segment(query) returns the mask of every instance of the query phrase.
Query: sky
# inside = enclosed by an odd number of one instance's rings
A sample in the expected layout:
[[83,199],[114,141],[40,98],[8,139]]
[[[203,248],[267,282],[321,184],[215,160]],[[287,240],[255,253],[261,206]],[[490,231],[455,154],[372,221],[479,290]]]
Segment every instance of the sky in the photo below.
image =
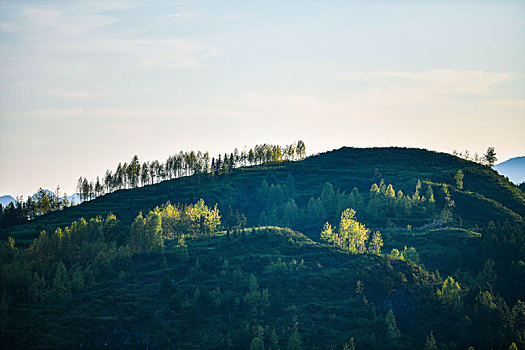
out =
[[420,147],[449,153],[466,149],[483,153],[493,145],[500,161],[525,154],[525,1],[182,1],[0,1],[0,195],[31,195],[40,187],[73,193],[79,176],[92,179],[137,154],[141,161],[163,159],[182,150],[207,150],[213,155],[265,143],[285,145],[303,139],[309,155],[346,146],[361,147],[386,146]]

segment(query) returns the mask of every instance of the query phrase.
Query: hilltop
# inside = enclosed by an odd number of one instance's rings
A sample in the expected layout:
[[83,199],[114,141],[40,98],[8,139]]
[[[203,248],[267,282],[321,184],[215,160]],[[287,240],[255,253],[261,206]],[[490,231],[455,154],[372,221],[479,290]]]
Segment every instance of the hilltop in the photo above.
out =
[[[422,195],[429,184],[432,188],[438,212],[445,204],[445,196],[441,190],[442,184],[449,184],[448,188],[455,203],[455,214],[468,227],[485,226],[491,221],[502,223],[506,220],[521,221],[525,215],[525,196],[515,185],[488,167],[447,154],[420,149],[400,148],[344,148],[309,157],[303,161],[275,163],[235,169],[231,174],[216,176],[201,174],[164,181],[160,183],[132,189],[118,190],[79,205],[39,217],[29,224],[9,228],[8,233],[23,240],[37,235],[42,229],[53,230],[58,226],[63,226],[80,217],[91,217],[113,213],[127,226],[140,211],[147,211],[169,200],[173,203],[190,203],[202,198],[207,202],[217,203],[223,214],[231,207],[247,216],[247,225],[270,224],[287,224],[310,235],[317,235],[324,222],[306,222],[302,220],[283,222],[282,218],[271,218],[273,211],[278,211],[290,201],[306,214],[310,198],[316,198],[320,196],[326,183],[332,184],[334,190],[350,194],[355,187],[366,202],[372,185],[383,180],[386,185],[391,183],[396,193],[400,190],[406,195],[412,196],[419,179],[422,183]],[[409,225],[416,227],[431,223],[434,217],[421,215],[410,218],[389,218],[390,222],[400,227]],[[366,214],[364,209],[358,210],[358,217],[371,227],[383,227],[389,223]],[[464,176],[462,189],[457,188],[454,177],[458,170],[462,170]],[[335,211],[326,218],[334,220],[341,214]],[[267,191],[265,198],[261,198],[261,191]],[[269,188],[261,190],[264,185]]]

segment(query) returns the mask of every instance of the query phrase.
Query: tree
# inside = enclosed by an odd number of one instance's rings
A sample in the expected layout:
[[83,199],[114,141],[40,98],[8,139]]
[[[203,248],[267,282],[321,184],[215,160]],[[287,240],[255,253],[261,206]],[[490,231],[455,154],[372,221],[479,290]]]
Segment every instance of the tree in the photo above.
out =
[[143,186],[149,184],[150,180],[150,175],[149,164],[148,162],[144,162],[141,168],[141,182]]
[[162,232],[161,217],[159,213],[155,212],[150,212],[145,219],[141,213],[137,216],[132,224],[130,234],[130,245],[133,252],[139,253],[150,252],[156,250],[164,245],[164,241],[162,237]]
[[113,188],[113,177],[112,172],[108,169],[105,174],[104,179],[104,185],[106,188],[106,192],[109,193]]
[[421,182],[418,178],[415,191],[412,197],[412,202],[415,204],[420,201],[420,196],[419,191],[421,188]]
[[461,303],[460,297],[461,289],[460,285],[449,275],[443,283],[442,288],[437,291],[437,295],[442,301],[442,302],[450,305],[455,308],[460,307]]
[[90,192],[89,183],[87,179],[88,178],[84,178],[82,184],[82,190],[81,194],[82,198],[83,201],[89,199]]
[[295,325],[293,332],[290,336],[288,340],[288,350],[298,350],[302,349],[301,338],[298,331],[297,325]]
[[[365,252],[365,244],[369,237],[369,230],[362,224],[355,220],[355,210],[351,209],[346,209],[341,215],[341,217],[338,232],[333,232],[331,225],[327,222],[324,226],[321,235],[321,239],[325,240],[346,250],[353,252],[361,253]],[[381,239],[375,242],[376,246],[376,251],[379,247]]]
[[433,212],[435,209],[435,201],[433,192],[432,188],[430,184],[428,184],[427,189],[425,193],[426,203],[427,209],[431,212]]
[[297,143],[297,145],[296,149],[297,155],[299,159],[304,159],[306,156],[306,150],[304,142],[301,140],[300,139]]
[[96,180],[94,187],[95,196],[97,196],[97,197],[103,194],[104,189],[103,186],[100,181],[99,177],[97,175]]
[[84,178],[80,177],[77,182],[77,191],[79,194],[81,203],[84,199],[83,190],[83,179]]
[[402,251],[401,254],[403,260],[413,261],[412,262],[419,265],[420,261],[419,255],[416,249],[413,247],[407,248],[405,245],[403,253]]
[[323,227],[321,234],[321,239],[330,242],[334,242],[335,244],[335,236],[331,226],[329,223],[330,222],[326,222]]
[[71,287],[69,279],[67,270],[63,263],[59,261],[56,267],[56,271],[53,280],[53,290],[57,297],[62,297],[70,295]]
[[339,227],[339,231],[340,239],[347,245],[347,249],[354,252],[364,252],[365,248],[365,243],[368,239],[368,229],[363,225],[355,220],[355,210],[351,209],[347,209],[342,213]]
[[398,329],[396,319],[394,313],[392,309],[390,309],[387,313],[385,319],[387,327],[388,333],[388,337],[392,340],[398,340],[401,336],[400,330]]
[[393,190],[393,186],[390,184],[389,184],[386,189],[386,193],[385,194],[387,197],[394,198],[396,194],[394,188]]
[[378,231],[375,231],[372,236],[371,240],[369,244],[369,252],[378,255],[380,254],[382,246],[383,246],[383,241],[381,235]]
[[253,149],[250,149],[248,155],[248,161],[250,165],[253,165],[255,161],[255,154]]
[[263,340],[258,336],[255,336],[251,342],[250,346],[250,350],[263,350],[265,349]]
[[491,166],[495,165],[494,164],[497,160],[495,149],[494,147],[489,147],[487,150],[487,151],[483,157],[487,165]]
[[436,339],[435,339],[432,330],[426,340],[425,347],[424,345],[424,350],[438,350]]
[[464,172],[463,174],[462,170],[458,170],[455,176],[454,176],[456,183],[456,187],[460,190],[464,189],[463,188],[463,184]]
[[348,342],[343,345],[343,350],[356,350],[355,344],[354,337],[351,337]]
[[250,350],[264,350],[265,348],[263,339],[264,337],[264,331],[263,327],[259,326],[258,325],[257,332],[250,345]]

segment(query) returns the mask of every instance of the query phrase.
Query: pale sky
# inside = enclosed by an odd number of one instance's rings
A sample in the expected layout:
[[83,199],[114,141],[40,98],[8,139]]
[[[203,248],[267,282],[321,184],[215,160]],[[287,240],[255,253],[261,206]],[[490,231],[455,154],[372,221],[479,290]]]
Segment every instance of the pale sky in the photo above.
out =
[[493,145],[500,161],[525,154],[525,1],[217,1],[0,1],[0,195],[30,195],[40,187],[53,189],[58,185],[72,195],[79,175],[92,179],[137,154],[141,160],[162,160],[181,150],[207,150],[214,154],[266,142],[284,145],[302,138],[309,154],[341,147],[406,146],[451,152],[455,149],[483,152]]

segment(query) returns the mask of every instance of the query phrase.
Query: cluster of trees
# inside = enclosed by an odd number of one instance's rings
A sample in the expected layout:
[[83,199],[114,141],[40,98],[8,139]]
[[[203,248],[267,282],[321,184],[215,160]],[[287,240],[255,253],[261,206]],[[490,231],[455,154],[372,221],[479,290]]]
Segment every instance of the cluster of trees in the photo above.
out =
[[125,239],[119,222],[113,214],[104,219],[99,217],[87,221],[83,219],[74,222],[64,229],[58,228],[53,232],[42,231],[39,237],[26,249],[19,249],[15,247],[14,241],[11,237],[5,246],[1,248],[0,259],[3,267],[0,272],[0,279],[2,283],[3,292],[17,299],[39,301],[70,296],[72,292],[81,291],[93,285],[97,276],[101,273],[108,273],[108,269],[115,261],[132,256],[128,245],[118,245],[117,242]]
[[420,260],[419,255],[417,251],[414,247],[407,248],[405,245],[404,250],[400,251],[394,247],[389,255],[389,256],[395,259],[405,260],[410,261],[416,264],[420,264]]
[[383,245],[383,241],[380,232],[376,231],[372,233],[362,224],[355,220],[355,210],[351,209],[346,209],[341,215],[338,229],[332,227],[329,222],[326,222],[321,233],[321,239],[333,244],[341,248],[354,253],[361,253],[368,252],[379,255]]
[[221,217],[216,205],[212,208],[206,206],[204,200],[200,199],[197,203],[186,205],[172,205],[169,201],[160,207],[156,207],[150,214],[157,215],[161,221],[162,237],[169,240],[174,239],[178,239],[183,235],[190,236],[207,235],[216,232],[221,224]]
[[104,218],[99,216],[88,221],[82,218],[63,229],[58,227],[53,233],[42,231],[37,239],[26,249],[16,249],[13,238],[9,238],[6,244],[0,248],[0,282],[4,293],[24,299],[42,300],[54,297],[65,297],[76,291],[81,291],[92,285],[100,273],[107,273],[116,262],[125,260],[136,254],[150,253],[160,250],[165,244],[165,240],[176,239],[180,248],[185,248],[184,238],[215,232],[221,223],[218,207],[210,208],[201,200],[196,203],[183,206],[168,203],[151,211],[145,215],[141,213],[136,217],[130,228],[123,228],[117,218],[111,214]]
[[139,158],[136,154],[129,163],[119,163],[114,172],[108,169],[102,179],[98,177],[91,181],[84,177],[79,178],[77,184],[77,190],[83,200],[89,200],[99,196],[116,190],[148,185],[175,178],[197,174],[207,174],[216,175],[229,174],[236,168],[249,165],[258,165],[275,162],[302,160],[306,157],[306,147],[303,141],[299,140],[298,142],[283,147],[278,145],[267,144],[257,145],[253,148],[240,151],[236,148],[231,154],[226,153],[217,157],[210,157],[209,152],[194,151],[184,152],[169,156],[165,162],[154,161],[140,163]]
[[59,185],[54,192],[44,190],[41,187],[36,194],[32,196],[28,196],[25,202],[21,196],[16,198],[16,203],[11,202],[4,209],[0,204],[0,228],[4,228],[16,224],[22,223],[28,220],[32,220],[36,217],[56,210],[60,210],[73,204],[71,203],[66,194],[61,195],[60,188]]
[[[482,230],[481,241],[478,248],[465,255],[465,259],[480,267],[478,272],[460,269],[456,272],[457,278],[450,276],[443,281],[441,287],[434,291],[437,301],[435,318],[447,317],[453,325],[448,329],[438,330],[442,333],[452,330],[458,339],[464,336],[453,327],[468,328],[472,340],[470,344],[476,348],[520,348],[525,346],[525,303],[519,300],[523,297],[522,269],[523,249],[525,228],[523,224],[512,224],[506,223],[501,225],[490,222],[488,226]],[[464,324],[466,314],[469,322]]]
[[462,158],[466,160],[473,161],[480,164],[491,166],[493,166],[497,160],[495,149],[494,147],[488,147],[486,153],[480,156],[476,151],[472,156],[470,151],[467,149],[464,151],[458,152],[457,150],[453,150],[453,155]]
[[[257,200],[262,209],[259,219],[259,225],[276,225],[300,228],[321,227],[326,220],[336,220],[346,208],[351,208],[358,212],[361,218],[365,219],[370,223],[378,225],[391,225],[392,220],[403,221],[431,221],[437,213],[432,185],[428,183],[424,192],[422,183],[418,180],[413,195],[406,195],[400,190],[396,191],[391,184],[386,185],[383,180],[378,184],[372,184],[369,195],[364,197],[355,186],[350,193],[339,190],[335,190],[333,184],[325,183],[318,197],[310,197],[305,207],[301,208],[295,201],[295,180],[290,174],[284,183],[269,185],[267,181],[263,180],[257,192]],[[451,220],[452,213],[450,208],[443,220]]]
[[403,194],[402,190],[395,191],[394,187],[390,184],[386,185],[382,179],[379,185],[375,183],[371,186],[369,200],[366,209],[367,214],[375,219],[379,219],[383,217],[392,218],[408,218],[412,217],[425,218],[433,215],[435,210],[435,202],[432,187],[429,183],[423,195],[422,193],[422,185],[420,180],[417,181],[415,191],[411,196]]

